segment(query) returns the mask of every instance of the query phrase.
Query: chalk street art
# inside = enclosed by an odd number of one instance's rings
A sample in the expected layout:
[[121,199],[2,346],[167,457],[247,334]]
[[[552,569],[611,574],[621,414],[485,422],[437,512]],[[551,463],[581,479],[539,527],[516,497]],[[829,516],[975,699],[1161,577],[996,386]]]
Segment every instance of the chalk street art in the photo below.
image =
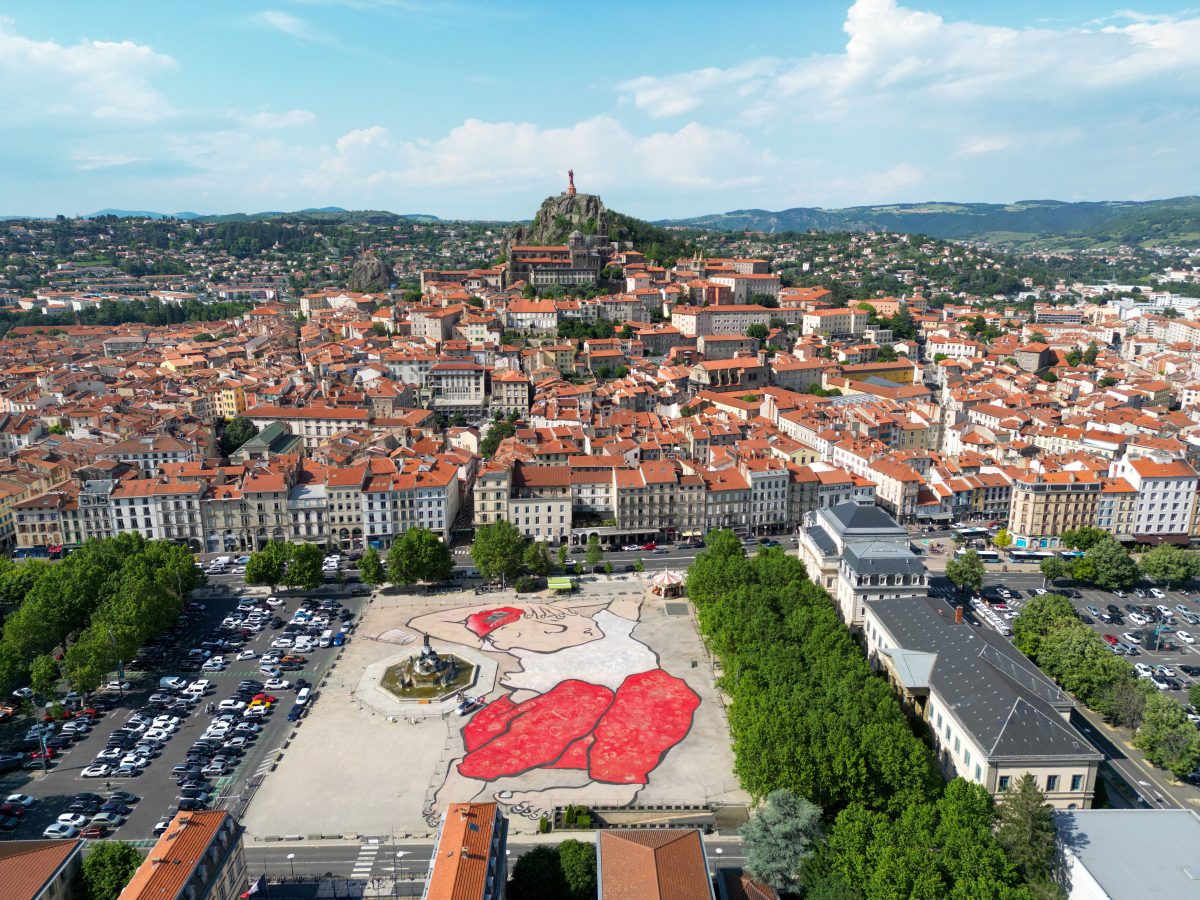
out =
[[408,627],[439,639],[488,652],[500,661],[499,689],[503,692],[465,720],[460,732],[461,746],[425,815],[436,824],[441,804],[491,798],[505,806],[510,814],[538,818],[554,805],[572,802],[571,797],[602,796],[609,802],[631,802],[672,748],[688,736],[700,698],[683,680],[663,670],[653,650],[632,636],[640,617],[640,600],[617,598],[608,603],[524,604],[461,607],[424,614],[409,621]]

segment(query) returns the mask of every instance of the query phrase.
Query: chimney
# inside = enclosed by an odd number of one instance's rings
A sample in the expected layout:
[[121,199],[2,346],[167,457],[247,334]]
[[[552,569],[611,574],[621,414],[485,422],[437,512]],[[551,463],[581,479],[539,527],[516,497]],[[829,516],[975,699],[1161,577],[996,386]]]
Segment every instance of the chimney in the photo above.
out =
[[955,624],[963,624],[963,609],[961,605],[955,607]]

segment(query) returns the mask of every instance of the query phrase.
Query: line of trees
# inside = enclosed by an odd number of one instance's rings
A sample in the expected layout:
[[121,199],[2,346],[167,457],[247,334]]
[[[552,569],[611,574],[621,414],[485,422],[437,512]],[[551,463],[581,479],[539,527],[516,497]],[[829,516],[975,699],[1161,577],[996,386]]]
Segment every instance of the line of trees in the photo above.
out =
[[280,584],[288,587],[311,590],[323,584],[324,577],[323,564],[325,555],[323,549],[315,544],[272,541],[251,554],[245,570],[246,584],[270,586],[273,592]]
[[[747,833],[752,845],[765,813],[782,802],[779,790],[793,795],[787,802],[803,820],[790,836],[808,834],[808,840],[795,843],[799,857],[780,868],[763,866],[758,872],[792,893],[801,885],[809,897],[865,898],[919,896],[1023,897],[1054,896],[1048,865],[1021,869],[997,838],[998,809],[984,787],[957,779],[946,787],[928,746],[914,734],[895,694],[885,681],[873,674],[850,631],[841,623],[829,594],[808,579],[802,564],[779,548],[766,548],[750,559],[732,531],[712,531],[688,574],[687,589],[707,644],[719,658],[724,672],[718,685],[730,697],[729,720],[735,755],[735,771],[743,787],[757,800],[770,799]],[[810,805],[820,810],[818,829]],[[752,847],[747,859],[758,859]]]
[[1138,679],[1132,664],[1125,658],[1114,653],[1095,631],[1084,624],[1068,598],[1052,593],[1032,598],[1013,621],[1013,639],[1017,648],[1033,659],[1044,672],[1088,707],[1100,713],[1111,722],[1135,729],[1134,744],[1143,751],[1151,762],[1181,777],[1195,770],[1200,763],[1200,736],[1180,705],[1160,692],[1146,679]]
[[1041,561],[1040,572],[1048,582],[1067,578],[1108,590],[1129,588],[1141,575],[1155,583],[1170,585],[1188,581],[1200,576],[1200,554],[1165,543],[1146,551],[1135,561],[1130,552],[1109,533],[1095,527],[1085,526],[1064,532],[1060,539],[1065,547],[1083,551],[1083,556],[1067,561],[1055,556]]
[[551,564],[545,545],[529,540],[510,522],[502,520],[494,523],[477,527],[470,554],[480,575],[487,580],[501,579],[506,582],[512,582],[525,575],[544,576],[550,572]]
[[138,533],[125,533],[112,538],[88,541],[61,561],[0,562],[0,591],[6,604],[16,607],[5,619],[0,646],[0,682],[6,691],[28,681],[39,696],[52,696],[59,678],[65,675],[74,689],[90,692],[99,686],[120,660],[129,660],[141,645],[178,623],[185,594],[204,579],[187,549],[171,542],[147,540]]

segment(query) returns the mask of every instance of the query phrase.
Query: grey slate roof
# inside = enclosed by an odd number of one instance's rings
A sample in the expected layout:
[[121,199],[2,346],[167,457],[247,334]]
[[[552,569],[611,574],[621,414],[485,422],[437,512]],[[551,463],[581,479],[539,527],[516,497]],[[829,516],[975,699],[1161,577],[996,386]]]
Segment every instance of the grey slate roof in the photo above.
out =
[[886,575],[919,574],[925,571],[923,561],[910,550],[907,544],[888,543],[879,541],[850,542],[844,546],[843,557],[855,573],[862,575]]
[[807,535],[814,545],[826,556],[832,556],[836,550],[836,544],[824,529],[819,526],[811,526],[805,529]]
[[1189,809],[1176,810],[1100,809],[1055,812],[1055,818],[1061,844],[1074,854],[1111,900],[1131,900],[1145,898],[1200,898],[1200,815]]
[[955,624],[949,608],[940,599],[929,597],[867,600],[869,608],[902,648],[936,653],[929,685],[971,733],[989,758],[1038,757],[1102,758],[1099,754],[1058,712],[1070,708],[1072,702],[1026,658],[996,634],[965,624]]
[[857,532],[896,532],[907,536],[907,532],[885,511],[877,506],[860,504],[852,502],[843,502],[832,507],[827,511],[840,523],[842,534],[850,534]]

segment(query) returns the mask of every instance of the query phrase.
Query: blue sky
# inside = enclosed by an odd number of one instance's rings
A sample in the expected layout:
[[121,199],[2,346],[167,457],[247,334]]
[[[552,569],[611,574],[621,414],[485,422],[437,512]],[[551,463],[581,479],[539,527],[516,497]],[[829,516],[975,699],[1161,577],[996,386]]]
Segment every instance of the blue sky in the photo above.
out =
[[463,0],[306,0],[174,2],[8,0],[0,10],[0,214],[83,213],[105,207],[166,211],[231,212],[333,205],[468,218],[528,218],[545,195],[561,190],[572,166],[580,190],[600,193],[611,207],[650,219],[748,207],[832,206],[929,200],[1142,199],[1200,193],[1200,11],[1174,2],[1131,8],[1067,0],[984,4],[943,0],[868,0],[765,2],[470,2]]

